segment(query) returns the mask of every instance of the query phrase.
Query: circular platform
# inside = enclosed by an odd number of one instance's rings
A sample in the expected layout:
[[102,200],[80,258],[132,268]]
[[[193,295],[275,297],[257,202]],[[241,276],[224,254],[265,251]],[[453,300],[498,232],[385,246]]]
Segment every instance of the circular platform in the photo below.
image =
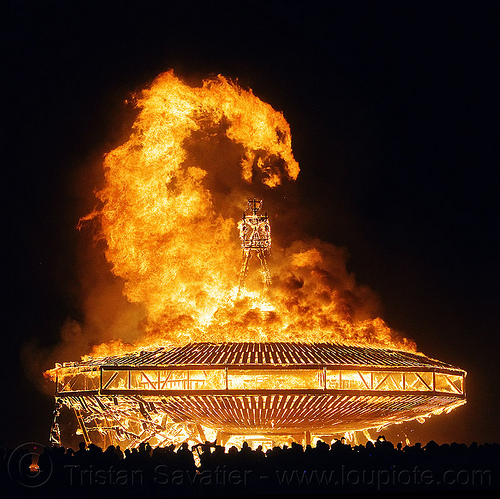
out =
[[168,440],[175,428],[192,428],[192,432],[202,434],[204,429],[231,435],[278,435],[303,433],[330,434],[379,427],[451,410],[465,402],[465,371],[424,355],[396,350],[328,343],[193,343],[180,347],[163,347],[131,354],[62,364],[51,371],[56,383],[56,398],[63,404],[75,410],[82,431],[91,440],[91,432],[96,431],[113,439],[138,442],[154,438]]

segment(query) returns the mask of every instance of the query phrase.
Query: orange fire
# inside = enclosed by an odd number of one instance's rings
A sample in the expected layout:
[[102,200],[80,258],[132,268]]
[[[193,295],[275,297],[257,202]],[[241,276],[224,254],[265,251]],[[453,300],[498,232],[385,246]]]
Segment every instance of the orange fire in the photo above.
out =
[[[328,341],[361,343],[414,351],[413,343],[399,336],[374,314],[373,295],[367,288],[356,284],[354,276],[346,270],[344,250],[319,240],[288,241],[280,222],[287,214],[272,212],[283,204],[283,190],[298,178],[299,166],[292,152],[290,127],[282,114],[247,90],[221,76],[205,80],[200,87],[189,86],[170,71],[160,75],[136,100],[138,114],[129,140],[106,155],[104,163],[105,186],[98,194],[99,208],[83,220],[97,219],[107,245],[106,256],[115,274],[124,280],[124,292],[129,301],[145,304],[147,315],[144,338],[131,349],[169,343],[177,345],[193,341]],[[238,277],[242,258],[237,225],[249,197],[261,196],[273,224],[273,247],[269,262],[271,285],[264,293],[257,267],[250,274],[244,290],[237,295]],[[125,350],[125,345],[115,342],[95,348],[94,356]]]

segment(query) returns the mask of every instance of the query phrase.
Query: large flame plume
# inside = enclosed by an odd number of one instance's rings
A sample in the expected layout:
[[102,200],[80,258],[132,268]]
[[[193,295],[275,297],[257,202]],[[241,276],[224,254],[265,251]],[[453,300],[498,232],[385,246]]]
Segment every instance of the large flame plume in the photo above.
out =
[[[100,204],[85,220],[98,220],[100,233],[106,243],[106,258],[111,264],[113,273],[123,279],[125,295],[129,301],[143,304],[147,311],[144,336],[133,348],[169,343],[177,345],[193,341],[326,341],[349,342],[412,350],[414,345],[390,329],[376,314],[376,298],[366,287],[359,286],[345,267],[345,251],[325,242],[304,237],[290,241],[300,220],[292,218],[298,207],[285,205],[284,195],[299,175],[299,166],[292,152],[290,127],[282,114],[247,90],[221,76],[205,80],[201,86],[189,86],[170,71],[160,75],[136,99],[135,104],[139,111],[129,140],[106,155],[104,163],[105,185],[97,194]],[[242,258],[236,226],[249,198],[255,194],[261,197],[273,223],[273,247],[269,261],[272,283],[268,290],[263,291],[257,267],[250,273],[246,288],[237,296],[238,277]],[[94,351],[94,355],[107,353],[112,347],[104,345]]]

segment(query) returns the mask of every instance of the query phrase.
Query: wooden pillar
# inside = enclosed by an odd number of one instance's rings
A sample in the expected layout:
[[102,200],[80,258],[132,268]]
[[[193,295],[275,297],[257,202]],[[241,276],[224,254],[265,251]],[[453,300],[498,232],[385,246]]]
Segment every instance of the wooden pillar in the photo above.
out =
[[309,430],[306,430],[304,433],[304,446],[311,445],[311,435]]

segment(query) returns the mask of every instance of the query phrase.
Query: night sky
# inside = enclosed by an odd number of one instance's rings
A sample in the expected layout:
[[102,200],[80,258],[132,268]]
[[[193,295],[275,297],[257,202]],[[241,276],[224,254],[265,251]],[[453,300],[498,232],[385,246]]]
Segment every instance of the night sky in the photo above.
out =
[[302,2],[290,8],[286,2],[241,3],[190,2],[179,8],[179,2],[43,2],[11,1],[4,19],[4,77],[9,85],[3,95],[4,153],[2,157],[4,281],[3,289],[2,418],[0,447],[35,441],[46,444],[52,418],[53,398],[41,390],[25,359],[26,344],[42,352],[58,344],[61,326],[68,317],[80,319],[76,257],[83,235],[75,229],[79,218],[92,208],[92,192],[100,180],[97,167],[103,155],[126,139],[134,116],[124,102],[132,92],[144,88],[160,73],[172,68],[179,77],[194,82],[215,73],[236,79],[284,115],[291,127],[293,151],[302,169],[297,184],[304,211],[309,214],[309,234],[348,249],[348,265],[358,281],[379,294],[385,322],[415,341],[420,352],[467,370],[468,403],[450,414],[403,427],[413,442],[500,442],[499,326],[500,322],[498,203],[498,16],[487,4],[472,3],[442,7],[418,3],[342,2],[340,8],[325,2]]

